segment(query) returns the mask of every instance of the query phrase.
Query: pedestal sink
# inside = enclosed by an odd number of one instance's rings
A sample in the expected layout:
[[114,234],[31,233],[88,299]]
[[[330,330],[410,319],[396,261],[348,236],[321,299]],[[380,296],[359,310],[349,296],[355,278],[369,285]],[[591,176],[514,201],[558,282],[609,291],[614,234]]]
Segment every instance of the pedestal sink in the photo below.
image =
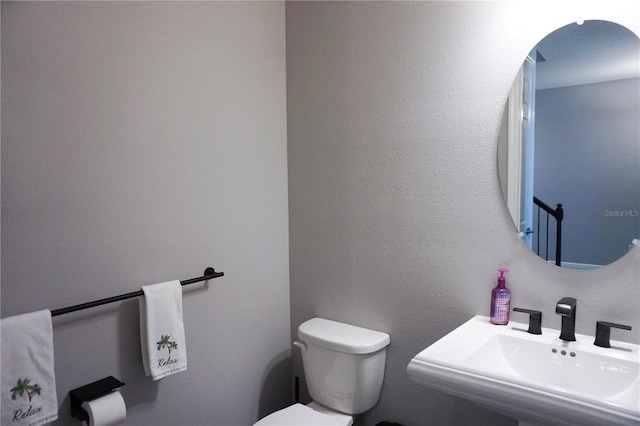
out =
[[507,326],[492,325],[487,317],[475,316],[415,356],[407,367],[408,374],[415,382],[450,394],[471,400],[490,409],[520,420],[522,424],[539,423],[553,425],[611,425],[640,426],[640,346],[612,340],[610,349],[593,346],[594,337],[576,334],[576,342],[566,342],[559,339],[560,331],[542,327],[542,335],[527,334],[528,325],[511,321]]

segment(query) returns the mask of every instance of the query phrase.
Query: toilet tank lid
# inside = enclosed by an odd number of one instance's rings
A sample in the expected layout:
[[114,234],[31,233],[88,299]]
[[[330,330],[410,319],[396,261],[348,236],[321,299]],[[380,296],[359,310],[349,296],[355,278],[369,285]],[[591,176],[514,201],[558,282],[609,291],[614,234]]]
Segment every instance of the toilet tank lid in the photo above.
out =
[[366,354],[375,352],[387,346],[390,342],[390,336],[385,333],[343,323],[316,317],[309,320],[301,324],[298,329],[298,336],[303,342],[312,343],[330,349],[352,354]]

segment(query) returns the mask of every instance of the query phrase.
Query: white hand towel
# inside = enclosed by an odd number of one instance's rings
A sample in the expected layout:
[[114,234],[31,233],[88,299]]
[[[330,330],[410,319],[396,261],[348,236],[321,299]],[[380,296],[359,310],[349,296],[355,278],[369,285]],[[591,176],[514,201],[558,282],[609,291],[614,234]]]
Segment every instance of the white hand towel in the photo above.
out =
[[164,377],[187,369],[187,361],[185,335],[183,322],[182,299],[182,291],[180,282],[178,280],[142,287],[145,296],[140,297],[140,320],[141,342],[143,361],[146,375],[151,376],[153,380],[158,380]]
[[55,381],[52,324],[50,310],[44,310],[1,319],[1,387],[1,425],[42,425],[52,422],[58,418],[58,407]]

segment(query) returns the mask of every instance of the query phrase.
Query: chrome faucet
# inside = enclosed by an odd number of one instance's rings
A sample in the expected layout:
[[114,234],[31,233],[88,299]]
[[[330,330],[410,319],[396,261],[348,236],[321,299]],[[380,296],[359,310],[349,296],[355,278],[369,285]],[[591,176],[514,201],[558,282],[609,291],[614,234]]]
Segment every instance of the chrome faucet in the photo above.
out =
[[556,313],[562,316],[561,330],[560,339],[566,341],[576,341],[575,334],[575,322],[577,306],[577,299],[570,297],[564,297],[558,301],[556,305]]

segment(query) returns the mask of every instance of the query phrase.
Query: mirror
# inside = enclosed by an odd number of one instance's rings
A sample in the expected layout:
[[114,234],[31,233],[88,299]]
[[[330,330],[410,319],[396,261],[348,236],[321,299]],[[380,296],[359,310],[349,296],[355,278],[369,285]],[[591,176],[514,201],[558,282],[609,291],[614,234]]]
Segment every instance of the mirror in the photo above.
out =
[[528,55],[514,83],[505,106],[498,144],[498,165],[502,191],[510,213],[526,244],[543,259],[562,267],[576,269],[589,269],[609,264],[621,257],[632,247],[632,241],[640,236],[640,40],[636,34],[621,25],[606,21],[591,20],[562,27],[545,37]]

